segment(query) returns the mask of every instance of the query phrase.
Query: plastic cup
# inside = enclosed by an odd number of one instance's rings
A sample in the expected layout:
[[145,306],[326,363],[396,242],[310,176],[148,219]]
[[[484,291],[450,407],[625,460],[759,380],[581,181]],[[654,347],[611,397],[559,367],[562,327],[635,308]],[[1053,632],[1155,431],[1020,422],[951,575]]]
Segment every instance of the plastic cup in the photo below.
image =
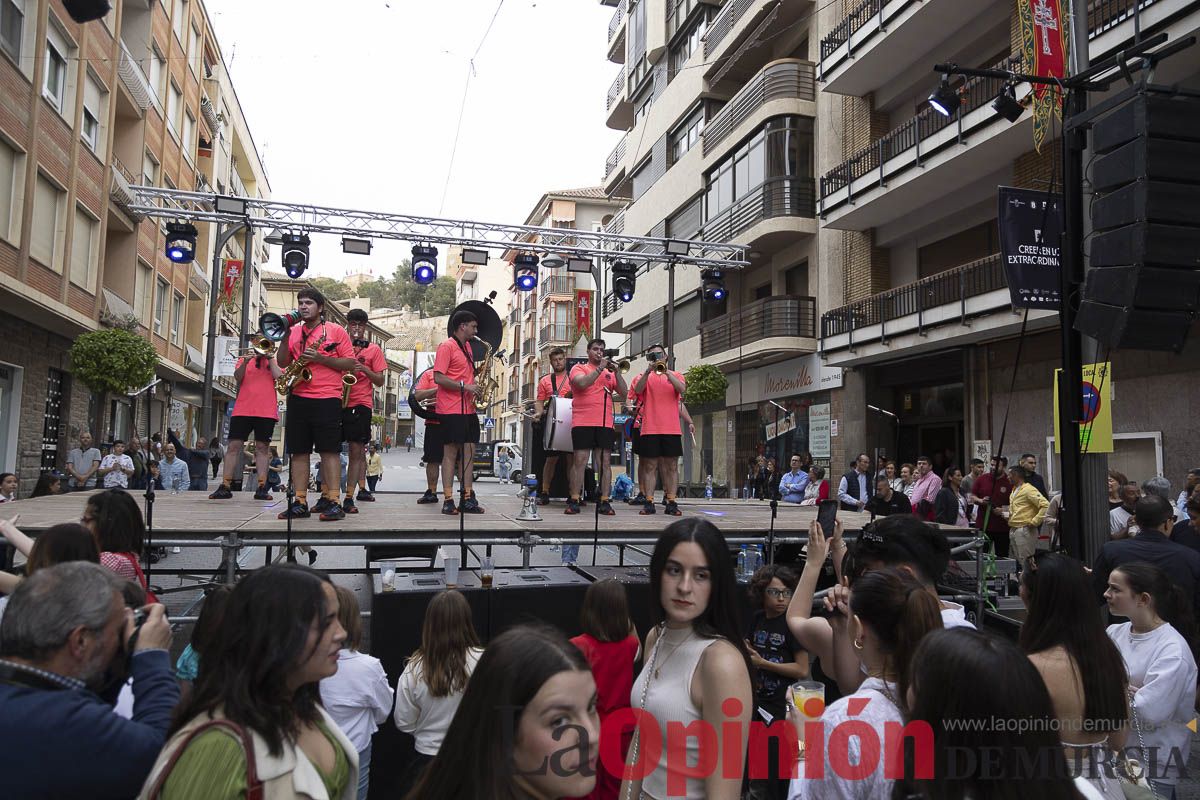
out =
[[789,687],[789,697],[797,727],[798,738],[803,741],[805,723],[818,720],[822,716],[825,706],[825,684],[815,681],[798,681]]
[[384,564],[380,566],[381,586],[383,592],[390,592],[394,591],[395,572],[391,564]]
[[459,557],[449,557],[444,560],[445,576],[445,583],[448,588],[452,588],[457,586],[459,573],[460,561]]
[[486,589],[491,588],[493,579],[494,567],[494,562],[492,557],[484,557],[481,561],[480,576],[482,587]]

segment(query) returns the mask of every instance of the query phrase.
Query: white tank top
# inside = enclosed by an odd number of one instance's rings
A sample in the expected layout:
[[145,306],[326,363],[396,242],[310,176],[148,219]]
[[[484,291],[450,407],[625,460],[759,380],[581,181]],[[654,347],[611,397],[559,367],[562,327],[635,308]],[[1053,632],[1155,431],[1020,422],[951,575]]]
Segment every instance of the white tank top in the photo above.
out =
[[[657,767],[642,781],[642,792],[655,800],[664,800],[668,797],[667,788],[668,776],[666,726],[668,721],[680,723],[685,726],[701,719],[701,712],[691,700],[690,688],[698,662],[707,648],[719,639],[702,638],[690,628],[680,629],[665,628],[660,638],[654,668],[658,673],[658,678],[651,675],[650,658],[631,689],[631,707],[641,708],[644,687],[649,679],[649,686],[645,693],[645,710],[658,724],[663,749]],[[686,798],[702,800],[705,796],[704,778],[686,777]],[[694,736],[686,740],[686,765],[693,768],[699,761],[699,742]],[[679,773],[678,765],[671,765],[671,772]],[[643,759],[643,750],[639,745],[639,760]]]

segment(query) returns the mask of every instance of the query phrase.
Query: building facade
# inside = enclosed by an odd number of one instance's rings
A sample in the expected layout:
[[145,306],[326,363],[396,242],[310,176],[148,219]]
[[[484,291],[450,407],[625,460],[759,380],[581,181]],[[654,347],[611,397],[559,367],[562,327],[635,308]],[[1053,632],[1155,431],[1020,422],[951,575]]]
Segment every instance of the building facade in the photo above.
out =
[[[204,434],[200,411],[208,318],[215,242],[214,225],[200,224],[195,264],[174,264],[164,256],[163,224],[133,213],[131,185],[147,185],[257,197],[269,197],[269,184],[229,78],[202,0],[125,0],[102,20],[79,26],[52,0],[17,0],[0,8],[0,307],[6,311],[0,330],[10,344],[0,359],[0,469],[18,472],[25,493],[43,471],[60,467],[81,430],[92,429],[98,443],[171,426],[187,441]],[[106,325],[132,329],[152,342],[159,356],[158,377],[164,381],[149,404],[115,396],[97,397],[71,377],[68,351],[75,337]],[[241,292],[234,308],[221,307],[218,333],[237,335]],[[219,257],[247,261],[241,241],[231,244]],[[251,241],[253,261],[264,258],[261,239]],[[261,307],[261,291],[254,286],[251,319]]]
[[[997,186],[1061,191],[1061,143],[1051,135],[1036,153],[1030,109],[1012,123],[991,108],[1005,82],[978,78],[952,81],[963,102],[955,116],[939,115],[925,100],[939,80],[929,66],[938,62],[1021,70],[1021,30],[1014,0],[964,4],[953,0],[864,2],[826,4],[819,10],[818,107],[830,136],[821,139],[818,153],[821,262],[819,350],[825,365],[845,370],[844,392],[840,403],[842,464],[858,451],[880,449],[904,462],[926,454],[942,465],[1001,450],[1010,460],[1025,452],[1036,454],[1052,488],[1060,484],[1053,444],[1054,372],[1060,365],[1059,317],[1056,312],[1016,310],[1011,303],[998,241]],[[1200,344],[1195,330],[1181,356],[1085,348],[1084,363],[1110,361],[1113,417],[1117,441],[1107,464],[1138,481],[1162,473],[1178,485],[1195,460],[1193,436],[1196,393],[1188,378],[1200,364]],[[1088,3],[1088,55],[1093,63],[1162,30],[1175,41],[1200,29],[1200,3],[1175,0]],[[1194,48],[1160,64],[1155,83],[1200,88],[1200,55]],[[1018,83],[1014,97],[1026,101],[1031,86]]]

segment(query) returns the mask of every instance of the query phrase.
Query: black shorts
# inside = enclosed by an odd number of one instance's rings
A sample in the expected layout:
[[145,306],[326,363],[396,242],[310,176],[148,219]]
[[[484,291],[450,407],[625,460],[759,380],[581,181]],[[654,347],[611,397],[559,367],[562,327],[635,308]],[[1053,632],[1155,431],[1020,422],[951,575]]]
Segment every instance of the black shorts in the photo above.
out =
[[682,435],[663,435],[645,435],[640,437],[640,457],[645,458],[677,458],[683,456]]
[[230,421],[228,440],[249,441],[252,433],[254,442],[271,442],[276,421],[270,418],[246,416],[233,416]]
[[641,436],[640,427],[634,427],[632,430],[630,439],[631,443],[631,452],[635,455],[641,456]]
[[611,451],[612,447],[615,442],[615,432],[612,427],[590,426],[581,426],[572,428],[572,438],[574,449],[578,451],[584,450],[603,449]]
[[428,464],[440,464],[443,460],[443,444],[442,427],[440,423],[430,420],[426,420],[423,449],[423,461]]
[[474,444],[480,441],[480,429],[478,417],[474,412],[467,414],[439,414],[439,420],[441,424],[443,444]]
[[371,438],[371,425],[372,409],[367,406],[360,405],[343,409],[341,413],[342,440],[346,442],[367,443]]
[[290,454],[299,455],[313,452],[324,453],[340,453],[342,429],[341,421],[342,411],[340,398],[310,398],[292,395],[288,398],[285,437],[285,448]]

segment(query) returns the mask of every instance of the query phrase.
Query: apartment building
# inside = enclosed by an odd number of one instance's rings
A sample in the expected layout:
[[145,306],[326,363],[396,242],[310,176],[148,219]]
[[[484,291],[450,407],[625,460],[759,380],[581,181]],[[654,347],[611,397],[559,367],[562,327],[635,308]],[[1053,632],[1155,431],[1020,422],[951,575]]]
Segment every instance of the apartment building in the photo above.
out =
[[[818,115],[816,3],[769,0],[610,0],[615,9],[609,28],[609,59],[618,66],[607,98],[608,126],[626,132],[606,161],[604,187],[608,195],[632,198],[605,228],[616,233],[745,244],[751,266],[727,276],[727,298],[718,304],[704,301],[698,268],[640,267],[633,301],[621,304],[609,290],[603,300],[603,331],[629,336],[628,352],[637,354],[658,341],[672,345],[679,371],[701,363],[719,366],[730,382],[725,401],[689,410],[697,426],[695,444],[686,436],[682,482],[698,492],[711,474],[718,494],[739,489],[749,461],[761,454],[783,458],[792,451],[811,451],[820,463],[830,463],[831,405],[841,381],[840,370],[823,365],[816,354],[819,284],[816,164],[818,141],[833,134]],[[668,330],[666,308],[673,295],[673,330]]]
[[[507,387],[502,436],[528,445],[532,432],[529,418],[520,414],[533,412],[538,381],[550,372],[549,351],[560,347],[566,350],[569,358],[586,358],[586,343],[595,331],[596,288],[597,274],[569,272],[564,265],[550,269],[543,264],[548,257],[543,254],[537,287],[529,292],[517,292],[513,286],[513,261],[520,251],[510,250],[505,253],[502,265],[505,285],[512,299],[505,325],[510,357],[507,364]],[[628,201],[619,192],[611,198],[605,188],[597,186],[546,192],[539,199],[522,224],[538,227],[598,231],[610,224]],[[579,330],[580,308],[586,303],[590,330]],[[617,347],[622,343],[615,340],[610,346]]]
[[[151,429],[178,428],[186,441],[201,433],[200,409],[209,300],[215,231],[201,224],[195,264],[175,265],[164,256],[163,221],[144,219],[132,212],[131,185],[141,184],[260,197],[269,196],[269,184],[224,65],[221,52],[202,0],[123,0],[102,20],[79,26],[53,0],[9,0],[0,7],[0,304],[0,335],[9,343],[0,358],[0,469],[18,472],[27,491],[40,471],[61,466],[79,431],[99,424],[98,441],[145,431],[146,403],[136,410],[126,397],[99,398],[71,379],[68,352],[74,337],[105,325],[130,326],[149,339],[159,354],[158,376],[164,380],[149,408]],[[233,308],[222,307],[218,333],[237,334],[241,295]],[[231,242],[221,257],[246,260],[240,242]],[[266,258],[261,238],[251,242],[255,263]],[[261,308],[261,290],[252,291],[252,320]],[[233,384],[221,383],[226,401]]]
[[[1039,155],[1033,149],[1031,110],[1012,123],[990,108],[1004,82],[991,79],[955,80],[964,101],[956,116],[942,117],[925,101],[939,79],[930,69],[935,62],[954,62],[966,67],[1004,66],[1020,56],[1020,28],[1013,0],[964,3],[959,0],[845,0],[818,8],[818,115],[822,122],[817,209],[820,218],[819,349],[824,365],[844,370],[844,389],[833,413],[841,424],[839,464],[860,450],[881,448],[907,462],[921,454],[959,463],[977,453],[1000,451],[1011,457],[1026,451],[1037,454],[1051,485],[1059,483],[1052,443],[1054,370],[1061,364],[1057,313],[1031,311],[1017,363],[1022,314],[1012,307],[997,240],[997,186],[1050,190],[1060,159],[1060,141],[1049,136]],[[1195,394],[1190,377],[1200,365],[1200,345],[1194,332],[1183,354],[1085,351],[1085,362],[1111,360],[1116,448],[1108,463],[1134,479],[1163,473],[1177,483],[1194,464]],[[1087,3],[1089,56],[1093,63],[1161,30],[1174,41],[1200,29],[1200,3],[1180,0],[1097,0]],[[1159,65],[1154,83],[1200,88],[1200,52],[1193,48]],[[1015,97],[1025,99],[1031,87],[1018,84]],[[897,419],[872,411],[871,406],[896,414]]]

